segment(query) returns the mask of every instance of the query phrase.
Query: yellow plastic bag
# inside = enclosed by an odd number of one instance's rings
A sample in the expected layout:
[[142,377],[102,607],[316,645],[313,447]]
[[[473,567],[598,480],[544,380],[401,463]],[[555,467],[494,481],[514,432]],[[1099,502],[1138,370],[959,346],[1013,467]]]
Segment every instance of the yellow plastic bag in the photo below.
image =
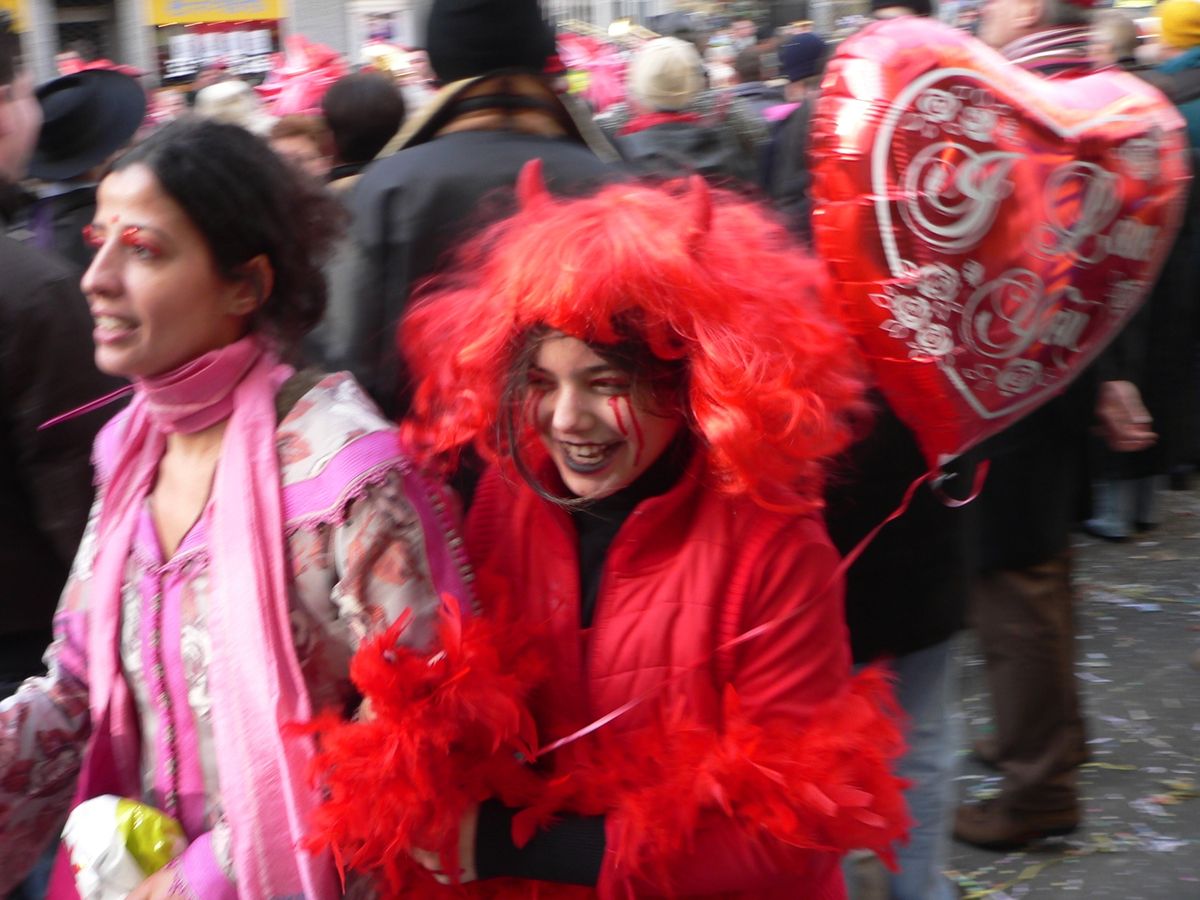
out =
[[157,809],[126,798],[117,798],[115,813],[118,833],[123,837],[125,845],[143,872],[148,876],[158,871],[178,855],[187,844],[181,825],[176,820]]
[[63,832],[63,840],[67,847],[81,900],[121,900],[147,877],[158,871],[186,849],[186,839],[179,823],[159,810],[136,801],[110,795],[103,795],[80,804],[70,814]]

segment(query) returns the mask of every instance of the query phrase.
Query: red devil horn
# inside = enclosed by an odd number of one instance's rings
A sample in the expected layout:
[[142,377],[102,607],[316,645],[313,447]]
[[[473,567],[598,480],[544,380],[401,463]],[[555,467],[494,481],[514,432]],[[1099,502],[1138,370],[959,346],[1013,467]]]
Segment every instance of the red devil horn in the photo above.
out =
[[528,209],[539,205],[549,200],[550,196],[543,178],[543,168],[541,159],[535,158],[526,163],[521,169],[517,179],[516,192],[521,209]]
[[701,175],[692,175],[689,180],[690,191],[693,199],[694,207],[694,219],[692,229],[691,242],[694,250],[711,230],[712,223],[713,209],[711,190],[706,180]]

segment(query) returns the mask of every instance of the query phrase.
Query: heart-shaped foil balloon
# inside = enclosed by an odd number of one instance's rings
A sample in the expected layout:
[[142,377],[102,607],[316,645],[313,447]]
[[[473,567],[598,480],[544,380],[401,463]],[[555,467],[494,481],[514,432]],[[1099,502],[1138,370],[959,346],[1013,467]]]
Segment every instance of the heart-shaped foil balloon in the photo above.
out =
[[843,311],[894,410],[915,432],[932,467],[938,465],[1014,422],[1065,388],[1115,336],[1148,294],[1175,235],[1190,174],[1183,118],[1163,95],[1133,75],[1109,70],[1074,79],[1050,80],[1019,68],[971,36],[926,19],[911,17],[874,24],[843,43],[827,70],[811,126],[815,241],[839,285]]

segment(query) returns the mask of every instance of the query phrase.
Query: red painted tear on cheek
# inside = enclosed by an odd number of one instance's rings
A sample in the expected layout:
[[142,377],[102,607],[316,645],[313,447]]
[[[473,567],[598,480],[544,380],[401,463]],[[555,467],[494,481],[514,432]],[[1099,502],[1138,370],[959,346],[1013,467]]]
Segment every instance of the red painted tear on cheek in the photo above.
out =
[[622,396],[612,397],[607,401],[613,411],[619,431],[624,437],[629,438],[630,434],[621,411],[621,404],[624,403],[629,421],[633,430],[633,441],[635,453],[634,463],[637,467],[640,463],[645,444],[643,431],[629,396],[623,394]]
[[628,437],[629,433],[625,425],[620,406],[621,397],[616,396],[607,398],[607,402],[614,415],[618,429],[623,436]]

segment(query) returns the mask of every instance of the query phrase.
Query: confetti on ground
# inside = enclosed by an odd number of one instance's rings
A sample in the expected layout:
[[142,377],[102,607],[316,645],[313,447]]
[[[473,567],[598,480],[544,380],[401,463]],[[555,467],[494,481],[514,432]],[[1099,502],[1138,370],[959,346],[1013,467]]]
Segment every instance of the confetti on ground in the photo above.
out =
[[[1066,897],[1101,900],[1200,900],[1200,675],[1188,662],[1200,644],[1200,560],[1195,550],[1200,491],[1163,494],[1168,521],[1131,556],[1130,545],[1108,544],[1081,536],[1073,537],[1078,608],[1077,683],[1083,699],[1090,761],[1078,772],[1082,828],[1068,837],[1045,841],[1014,853],[995,853],[954,843],[947,873],[968,900],[1061,900]],[[995,733],[982,662],[971,639],[964,642],[962,686],[963,726],[971,739]],[[963,751],[957,789],[963,800],[996,796],[1001,780]]]

